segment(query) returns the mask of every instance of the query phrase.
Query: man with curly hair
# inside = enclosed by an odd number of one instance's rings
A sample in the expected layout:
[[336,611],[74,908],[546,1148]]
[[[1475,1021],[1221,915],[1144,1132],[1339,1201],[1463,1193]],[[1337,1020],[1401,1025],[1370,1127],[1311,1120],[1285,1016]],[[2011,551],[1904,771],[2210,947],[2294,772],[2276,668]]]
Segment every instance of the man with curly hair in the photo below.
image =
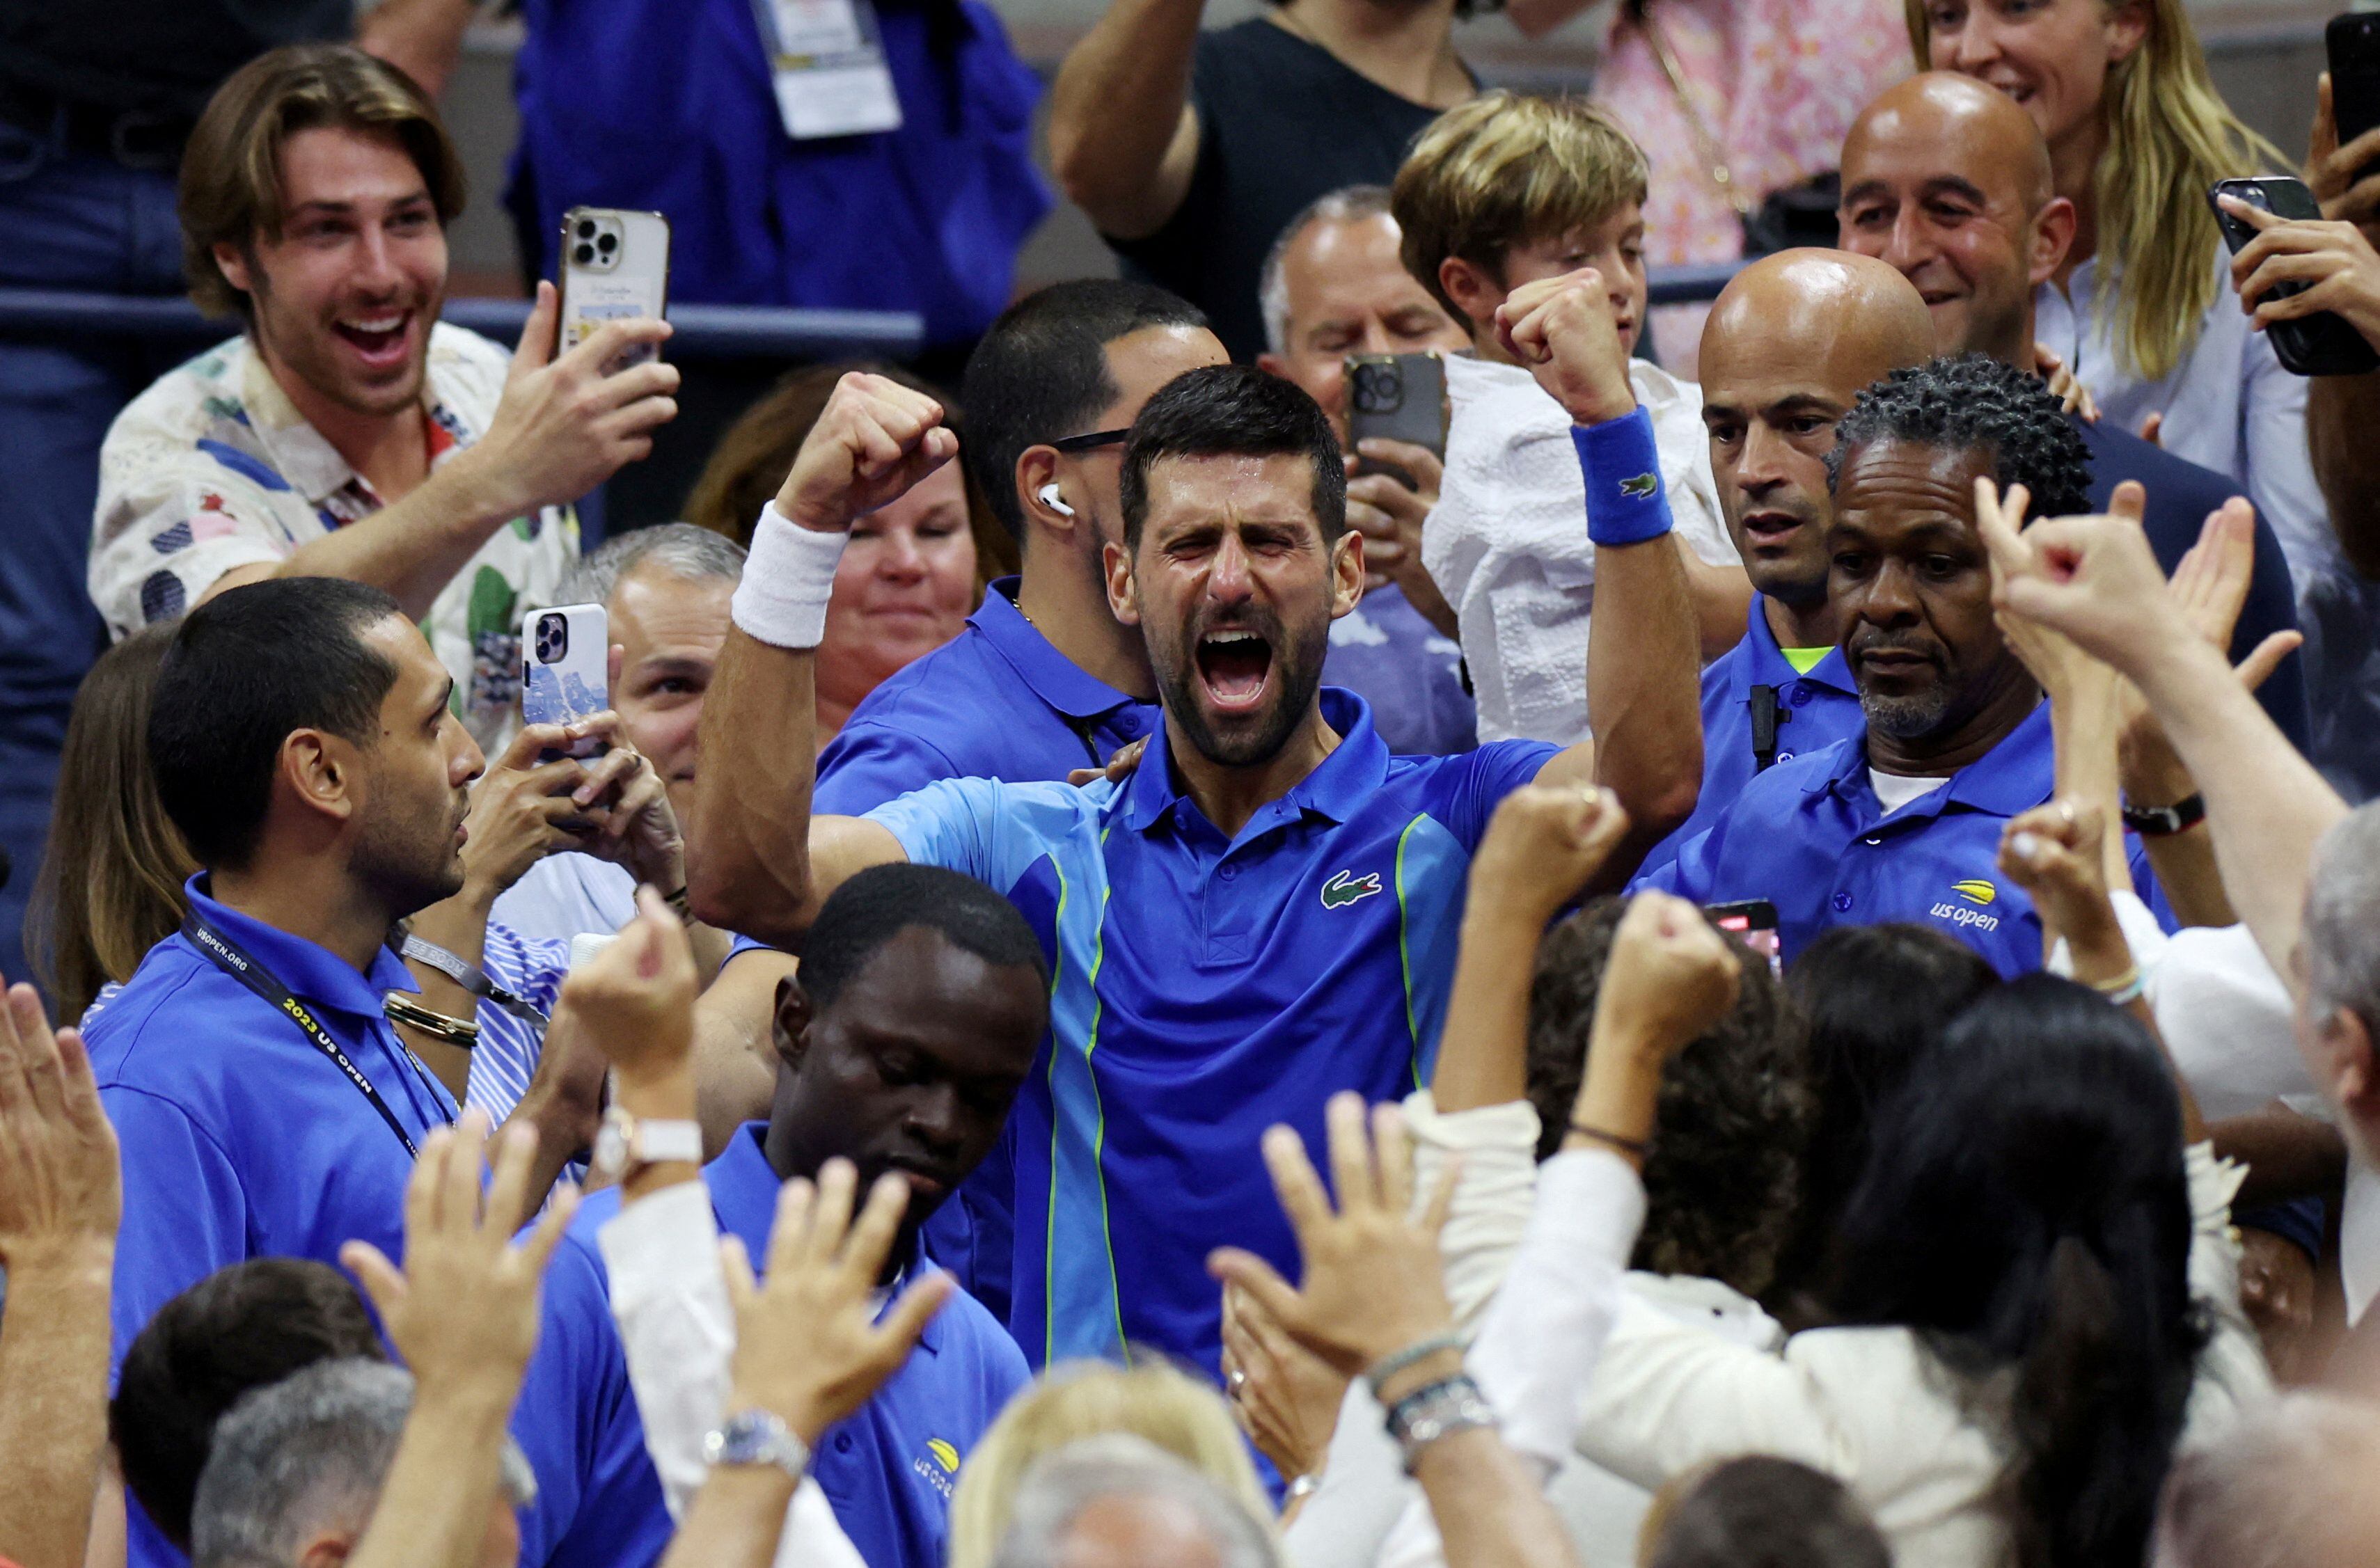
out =
[[[1974,520],[1974,480],[2027,488],[2032,517],[2088,512],[2088,454],[2054,397],[2033,374],[1977,352],[1897,371],[1864,390],[1840,424],[1829,460],[1828,592],[1840,618],[1840,648],[1852,672],[1866,721],[1863,734],[1779,763],[1757,776],[1728,811],[1643,881],[1705,903],[1754,899],[1774,903],[1787,957],[1834,924],[1911,920],[1966,941],[2005,975],[2040,966],[2042,925],[2022,891],[1998,880],[1995,861],[2004,822],[2052,796],[2054,748],[2042,691],[1994,623],[1989,562]],[[2133,845],[2135,883],[2149,888],[2146,862]]]

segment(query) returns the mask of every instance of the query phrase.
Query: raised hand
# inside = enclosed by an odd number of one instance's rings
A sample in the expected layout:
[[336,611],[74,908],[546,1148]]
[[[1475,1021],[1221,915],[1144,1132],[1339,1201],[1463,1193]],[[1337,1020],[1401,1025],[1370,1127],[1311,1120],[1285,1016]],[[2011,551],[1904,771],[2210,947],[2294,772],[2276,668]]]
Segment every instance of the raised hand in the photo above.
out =
[[1579,893],[1598,871],[1627,830],[1630,820],[1611,791],[1597,786],[1530,785],[1513,791],[1500,804],[1472,860],[1468,897],[1479,906],[1512,914],[1537,929]]
[[1209,1271],[1225,1283],[1247,1293],[1295,1340],[1342,1374],[1352,1378],[1389,1355],[1447,1331],[1451,1321],[1437,1243],[1453,1194],[1455,1171],[1450,1168],[1418,1217],[1414,1212],[1414,1160],[1401,1111],[1388,1104],[1374,1109],[1368,1130],[1362,1097],[1349,1091],[1332,1097],[1326,1112],[1335,1209],[1294,1129],[1278,1124],[1264,1134],[1261,1150],[1297,1239],[1304,1267],[1302,1283],[1293,1289],[1265,1259],[1239,1248],[1220,1248],[1209,1256]]
[[350,1241],[340,1248],[340,1259],[360,1281],[424,1396],[476,1392],[510,1405],[537,1341],[540,1283],[546,1265],[577,1208],[577,1191],[566,1184],[557,1188],[526,1240],[514,1244],[512,1226],[525,1206],[538,1139],[527,1126],[509,1127],[498,1141],[492,1178],[483,1197],[480,1177],[489,1125],[484,1112],[473,1108],[453,1127],[435,1130],[424,1143],[407,1189],[405,1268],[401,1270],[369,1242]]
[[827,532],[845,531],[856,518],[891,502],[957,454],[957,437],[944,425],[942,406],[930,397],[880,376],[853,371],[841,378],[798,452],[775,504],[779,514],[801,527]]
[[122,1206],[117,1138],[101,1104],[79,1030],[50,1030],[39,994],[28,984],[10,986],[0,1010],[0,1265],[13,1272],[104,1261],[112,1256]]
[[1223,1291],[1221,1361],[1230,1404],[1243,1429],[1285,1478],[1316,1475],[1323,1465],[1350,1378],[1296,1343],[1257,1298],[1232,1286]]
[[1499,341],[1582,426],[1602,423],[1632,413],[1637,405],[1627,371],[1628,355],[1620,331],[1619,309],[1600,271],[1589,266],[1555,278],[1526,284],[1512,291],[1495,314]]
[[[2359,226],[2343,221],[2288,221],[2227,195],[2217,200],[2226,213],[2258,230],[2255,237],[2231,259],[2231,276],[2242,308],[2251,314],[2255,330],[2324,311],[2338,313],[2369,341],[2380,342],[2380,254]],[[2272,292],[2276,285],[2295,282],[2309,286],[2285,298]]]
[[1657,891],[1637,893],[1618,924],[1597,998],[1592,1050],[1600,1052],[1607,1043],[1652,1053],[1662,1061],[1716,1025],[1735,1004],[1742,979],[1742,959],[1692,902]]
[[2188,655],[2195,639],[2166,597],[2164,576],[2137,520],[2119,516],[2058,517],[2022,524],[2028,497],[2023,486],[2011,486],[2004,498],[1988,479],[1978,479],[1975,491],[1978,529],[1992,556],[1994,605],[2065,634],[2086,651],[2136,680],[2160,660]]
[[586,853],[622,865],[642,882],[674,892],[686,886],[684,837],[664,784],[650,760],[623,738],[614,738],[610,751],[589,765],[586,777],[572,792],[571,800],[593,820],[577,846]]
[[2031,896],[2046,925],[2069,939],[2080,978],[2097,979],[2112,978],[2105,973],[2085,973],[2086,959],[2095,960],[2094,969],[2130,967],[2129,953],[2110,899],[2105,867],[2106,820],[2098,805],[2057,799],[2014,817],[2005,826],[1998,857],[1998,868]]
[[574,968],[563,982],[553,1020],[554,1028],[581,1032],[627,1082],[645,1082],[689,1073],[693,1039],[693,1006],[700,982],[684,925],[650,886],[638,890],[638,917],[589,961]]
[[796,1177],[782,1188],[770,1244],[767,1279],[756,1283],[743,1245],[733,1235],[722,1240],[722,1260],[737,1319],[737,1342],[731,1369],[730,1415],[755,1408],[770,1412],[813,1447],[825,1428],[859,1407],[905,1363],[926,1326],[956,1288],[950,1277],[936,1270],[912,1282],[879,1319],[873,1299],[909,1199],[907,1184],[891,1173],[878,1180],[855,1224],[851,1216],[856,1176],[850,1161],[833,1158],[821,1167],[817,1184]]
[[581,847],[586,814],[572,794],[587,777],[589,763],[565,755],[546,763],[537,760],[542,751],[563,751],[582,738],[610,739],[616,728],[616,716],[606,711],[568,725],[524,725],[472,788],[463,857],[468,885],[482,901],[492,901],[547,855]]

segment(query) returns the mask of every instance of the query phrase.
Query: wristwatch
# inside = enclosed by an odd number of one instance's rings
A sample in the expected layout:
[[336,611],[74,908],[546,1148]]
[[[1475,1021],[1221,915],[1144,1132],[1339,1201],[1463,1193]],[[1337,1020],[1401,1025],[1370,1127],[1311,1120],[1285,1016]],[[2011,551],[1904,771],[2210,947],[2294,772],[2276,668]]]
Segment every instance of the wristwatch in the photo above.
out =
[[2202,795],[2194,793],[2171,806],[2141,806],[2126,801],[2119,811],[2123,825],[2138,835],[2150,838],[2170,836],[2194,826],[2205,818],[2205,805]]
[[710,1466],[772,1465],[798,1482],[805,1474],[811,1448],[775,1415],[756,1408],[730,1416],[704,1438],[704,1458]]
[[703,1153],[699,1124],[689,1120],[642,1119],[615,1104],[606,1111],[593,1147],[591,1172],[607,1181],[619,1181],[637,1169],[658,1162],[679,1161],[699,1164]]

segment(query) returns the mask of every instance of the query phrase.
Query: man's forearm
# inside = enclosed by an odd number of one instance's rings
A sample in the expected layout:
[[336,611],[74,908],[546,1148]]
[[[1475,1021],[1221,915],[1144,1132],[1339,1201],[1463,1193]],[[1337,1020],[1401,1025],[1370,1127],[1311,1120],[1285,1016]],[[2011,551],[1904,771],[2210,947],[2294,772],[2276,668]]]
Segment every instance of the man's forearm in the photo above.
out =
[[113,1246],[96,1243],[79,1252],[52,1259],[19,1258],[9,1272],[5,1316],[0,1316],[0,1549],[24,1568],[82,1568],[105,1438]]
[[517,1388],[480,1386],[453,1391],[419,1387],[370,1523],[348,1561],[348,1568],[467,1568],[481,1560],[481,1545],[499,1489],[505,1426]]
[[795,1488],[795,1479],[771,1465],[714,1468],[697,1494],[683,1525],[663,1559],[662,1568],[769,1568],[775,1557]]
[[524,509],[506,504],[501,487],[486,483],[466,453],[455,457],[403,500],[298,547],[269,575],[282,577],[331,577],[369,584],[393,594],[408,618],[426,618],[434,601],[494,532]]
[[[411,933],[476,966],[482,965],[486,928],[493,894],[475,885],[468,885],[463,892],[417,913],[407,923]],[[407,1044],[460,1102],[467,1093],[471,1053],[468,1049],[443,1041],[421,1030],[401,1024],[396,1027]],[[406,966],[420,989],[416,999],[422,1007],[453,1018],[475,1020],[479,999],[446,974],[425,962],[408,959]]]
[[1427,1497],[1442,1542],[1447,1568],[1578,1568],[1566,1529],[1527,1465],[1492,1429],[1475,1428],[1439,1439],[1423,1449],[1413,1470]]
[[405,71],[433,99],[441,94],[459,60],[463,35],[479,8],[475,0],[382,0],[359,20],[357,46]]
[[2364,577],[2380,578],[2380,442],[2373,438],[2380,429],[2380,371],[2358,376],[2313,377],[2308,388],[2307,433],[2313,465],[2344,556]]
[[1589,724],[1595,737],[1597,781],[1612,789],[1629,816],[1631,827],[1597,881],[1607,888],[1633,872],[1647,852],[1693,814],[1704,761],[1699,698],[1699,639],[1682,554],[1671,534],[1633,544],[1598,546],[1596,554],[1597,585],[1585,675]]
[[1183,192],[1157,189],[1159,175],[1183,129],[1203,0],[1117,0],[1066,56],[1051,88],[1049,134],[1052,166],[1064,188],[1104,232],[1121,235],[1152,232],[1169,217]]
[[720,657],[700,722],[695,822],[687,845],[688,888],[696,918],[708,924],[771,942],[794,942],[806,930],[812,909],[808,834],[816,761],[815,651],[771,646],[731,626]]
[[2128,672],[2141,687],[2181,763],[2197,784],[2207,806],[2207,825],[2224,889],[2277,973],[2289,977],[2315,843],[2348,809],[2339,797],[2278,730],[2248,691],[2233,677],[2220,652],[2192,638]]
[[1753,591],[1748,577],[1740,566],[1713,565],[1694,554],[1682,538],[1673,534],[1685,576],[1684,579],[1694,615],[1700,662],[1706,663],[1723,655],[1743,638]]
[[1430,1086],[1436,1108],[1445,1113],[1516,1101],[1525,1096],[1528,997],[1544,922],[1534,913],[1483,906],[1475,896],[1466,909],[1448,1012]]

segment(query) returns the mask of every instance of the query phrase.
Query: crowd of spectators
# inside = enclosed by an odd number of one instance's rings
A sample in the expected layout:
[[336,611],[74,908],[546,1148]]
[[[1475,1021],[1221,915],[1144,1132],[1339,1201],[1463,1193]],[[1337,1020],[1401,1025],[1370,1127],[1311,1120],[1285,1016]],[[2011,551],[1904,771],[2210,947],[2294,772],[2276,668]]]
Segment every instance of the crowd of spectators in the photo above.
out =
[[[227,336],[185,363],[152,362],[138,335],[0,340],[0,421],[32,514],[0,547],[0,841],[14,857],[0,1017],[0,1568],[2349,1568],[2380,1552],[2380,375],[2291,371],[2271,329],[2317,314],[2380,350],[2379,129],[2340,143],[2330,78],[2312,90],[2311,220],[2209,190],[2290,167],[2223,104],[2180,0],[1622,0],[1597,101],[1486,89],[1454,46],[1472,0],[1300,0],[1205,31],[1199,0],[1115,0],[1056,72],[1047,153],[1125,273],[1015,290],[1016,249],[1051,201],[1029,155],[1038,87],[983,0],[523,4],[512,211],[534,297],[512,349],[444,322],[463,164],[436,104],[475,8],[462,0],[115,0],[83,8],[0,0],[0,284],[190,296]],[[674,520],[582,539],[579,506],[651,455],[686,392],[665,320],[619,315],[570,340],[543,237],[581,203],[666,213],[677,298],[912,310],[925,362],[802,365],[727,426]],[[601,629],[601,693],[524,711],[549,611]],[[1653,310],[1647,261],[1742,261],[1704,305]],[[1573,0],[1512,0],[1524,35],[1564,24]],[[1377,425],[1386,372],[1420,402]]]

